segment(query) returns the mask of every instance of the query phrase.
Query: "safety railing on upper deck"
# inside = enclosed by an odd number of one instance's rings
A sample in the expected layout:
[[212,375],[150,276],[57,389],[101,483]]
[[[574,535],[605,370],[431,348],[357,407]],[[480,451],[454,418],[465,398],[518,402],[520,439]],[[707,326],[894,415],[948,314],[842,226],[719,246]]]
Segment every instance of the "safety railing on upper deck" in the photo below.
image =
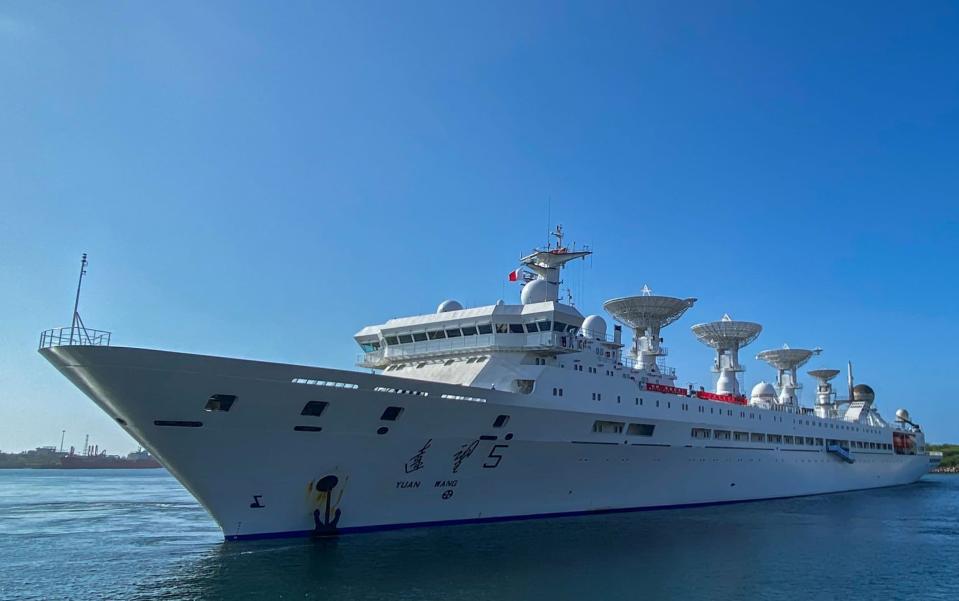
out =
[[541,332],[539,333],[500,333],[475,335],[390,345],[360,356],[357,361],[359,366],[374,368],[396,361],[436,357],[467,352],[519,351],[524,350],[542,350],[566,352],[581,350],[582,339],[571,333],[561,332]]
[[111,332],[73,326],[75,327],[62,327],[50,329],[42,332],[39,344],[39,349],[61,346],[110,346]]

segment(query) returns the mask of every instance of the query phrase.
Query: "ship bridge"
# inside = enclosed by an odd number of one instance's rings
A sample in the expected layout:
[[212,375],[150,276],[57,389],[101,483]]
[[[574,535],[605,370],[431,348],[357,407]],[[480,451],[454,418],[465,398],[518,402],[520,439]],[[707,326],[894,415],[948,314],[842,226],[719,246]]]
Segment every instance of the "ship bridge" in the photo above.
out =
[[582,350],[576,336],[582,326],[584,318],[574,307],[553,301],[515,305],[499,304],[465,309],[454,301],[446,301],[440,305],[436,313],[392,319],[383,324],[367,326],[353,337],[364,351],[356,363],[361,367],[379,369],[408,360],[453,357],[480,353],[511,352],[541,353],[545,355],[578,352]]

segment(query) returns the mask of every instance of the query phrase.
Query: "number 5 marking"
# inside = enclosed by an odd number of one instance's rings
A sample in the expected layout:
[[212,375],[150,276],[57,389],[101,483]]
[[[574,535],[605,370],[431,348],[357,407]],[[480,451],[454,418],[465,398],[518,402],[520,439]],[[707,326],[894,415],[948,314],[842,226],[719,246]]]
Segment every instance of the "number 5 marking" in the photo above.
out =
[[483,464],[483,468],[496,468],[499,464],[503,457],[502,455],[496,454],[497,449],[506,449],[510,445],[494,445],[491,449],[488,458],[491,459],[495,459],[494,463],[487,462]]

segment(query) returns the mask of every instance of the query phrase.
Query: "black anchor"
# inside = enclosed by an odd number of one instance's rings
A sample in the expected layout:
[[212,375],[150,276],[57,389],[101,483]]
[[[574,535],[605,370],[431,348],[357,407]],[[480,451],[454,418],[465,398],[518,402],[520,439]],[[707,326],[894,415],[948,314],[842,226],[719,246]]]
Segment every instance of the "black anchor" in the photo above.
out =
[[320,509],[315,509],[313,513],[315,527],[313,536],[328,536],[336,533],[337,525],[341,515],[341,511],[338,507],[335,511],[331,522],[331,502],[332,492],[338,483],[338,478],[334,475],[329,475],[322,478],[316,483],[315,487],[317,491],[326,493],[325,513],[321,522]]

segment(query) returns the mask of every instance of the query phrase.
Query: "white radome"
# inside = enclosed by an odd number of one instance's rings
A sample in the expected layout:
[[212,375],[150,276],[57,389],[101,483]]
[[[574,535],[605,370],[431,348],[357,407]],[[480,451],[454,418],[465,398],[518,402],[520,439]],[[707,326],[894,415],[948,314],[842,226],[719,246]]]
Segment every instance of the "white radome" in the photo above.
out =
[[607,331],[607,325],[604,319],[598,315],[588,315],[583,322],[582,329],[587,336],[596,339],[605,339]]
[[556,284],[553,284],[543,279],[536,279],[524,285],[521,294],[521,303],[525,305],[530,304],[544,302],[556,296],[555,292],[558,288]]
[[753,387],[750,395],[752,400],[771,402],[776,401],[777,393],[773,385],[765,381],[761,381]]
[[437,308],[436,313],[442,313],[462,310],[463,308],[462,304],[455,300],[450,299],[442,302]]

